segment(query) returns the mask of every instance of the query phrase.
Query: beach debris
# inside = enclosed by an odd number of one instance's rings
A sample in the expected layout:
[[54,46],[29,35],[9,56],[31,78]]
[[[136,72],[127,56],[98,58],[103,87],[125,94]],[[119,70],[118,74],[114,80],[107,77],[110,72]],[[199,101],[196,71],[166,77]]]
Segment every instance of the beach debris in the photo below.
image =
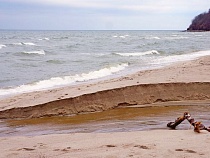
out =
[[167,127],[174,129],[181,123],[186,119],[187,119],[189,123],[193,126],[194,126],[194,131],[198,133],[200,133],[200,130],[208,130],[206,131],[210,132],[210,127],[208,127],[208,128],[204,126],[201,122],[196,122],[191,116],[188,112],[185,112],[183,116],[179,117],[173,122],[169,122],[167,125]]

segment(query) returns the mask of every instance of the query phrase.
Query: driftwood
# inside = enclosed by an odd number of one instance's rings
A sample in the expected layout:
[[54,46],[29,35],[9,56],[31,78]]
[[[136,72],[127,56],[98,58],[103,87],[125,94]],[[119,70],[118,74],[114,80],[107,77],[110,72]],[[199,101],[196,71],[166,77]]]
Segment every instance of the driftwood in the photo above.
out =
[[174,129],[181,123],[186,119],[187,119],[189,123],[193,126],[194,126],[194,131],[200,133],[200,130],[208,130],[206,131],[210,132],[210,127],[208,127],[208,128],[204,126],[201,122],[196,122],[191,116],[188,112],[185,112],[183,116],[178,118],[173,122],[169,122],[167,125],[167,127]]

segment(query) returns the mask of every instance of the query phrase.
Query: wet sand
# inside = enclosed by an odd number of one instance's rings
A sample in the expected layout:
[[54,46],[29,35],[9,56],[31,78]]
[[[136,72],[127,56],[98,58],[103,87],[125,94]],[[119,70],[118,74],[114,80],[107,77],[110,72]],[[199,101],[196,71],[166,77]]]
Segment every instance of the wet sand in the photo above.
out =
[[[166,126],[168,122],[174,121],[177,117],[182,116],[183,113],[187,111],[192,115],[195,120],[200,121],[207,126],[210,125],[209,121],[210,119],[210,100],[203,101],[178,101],[172,102],[156,103],[148,105],[139,105],[108,110],[103,112],[82,114],[84,115],[65,116],[59,117],[60,116],[51,117],[37,118],[19,119],[15,119],[5,120],[0,123],[0,137],[23,136],[33,136],[55,134],[80,133],[100,133],[121,132],[140,131],[147,130],[168,129]],[[189,129],[190,125],[187,120],[182,123],[176,129],[183,130]]]

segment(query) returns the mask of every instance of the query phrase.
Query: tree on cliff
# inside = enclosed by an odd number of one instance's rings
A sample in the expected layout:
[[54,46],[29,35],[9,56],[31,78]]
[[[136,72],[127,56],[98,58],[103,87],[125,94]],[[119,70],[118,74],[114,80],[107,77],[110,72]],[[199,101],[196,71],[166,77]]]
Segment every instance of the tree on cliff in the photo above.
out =
[[187,30],[190,31],[210,31],[210,8],[208,12],[206,12],[202,13],[196,16],[192,21],[192,23]]

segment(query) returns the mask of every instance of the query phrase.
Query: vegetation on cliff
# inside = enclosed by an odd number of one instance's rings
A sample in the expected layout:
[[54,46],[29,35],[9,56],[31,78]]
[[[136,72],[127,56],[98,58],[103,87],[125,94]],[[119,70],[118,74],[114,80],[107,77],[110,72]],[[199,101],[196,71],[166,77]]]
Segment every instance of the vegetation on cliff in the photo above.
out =
[[193,19],[191,24],[187,30],[190,31],[210,31],[210,8],[208,12],[205,12],[198,15]]

